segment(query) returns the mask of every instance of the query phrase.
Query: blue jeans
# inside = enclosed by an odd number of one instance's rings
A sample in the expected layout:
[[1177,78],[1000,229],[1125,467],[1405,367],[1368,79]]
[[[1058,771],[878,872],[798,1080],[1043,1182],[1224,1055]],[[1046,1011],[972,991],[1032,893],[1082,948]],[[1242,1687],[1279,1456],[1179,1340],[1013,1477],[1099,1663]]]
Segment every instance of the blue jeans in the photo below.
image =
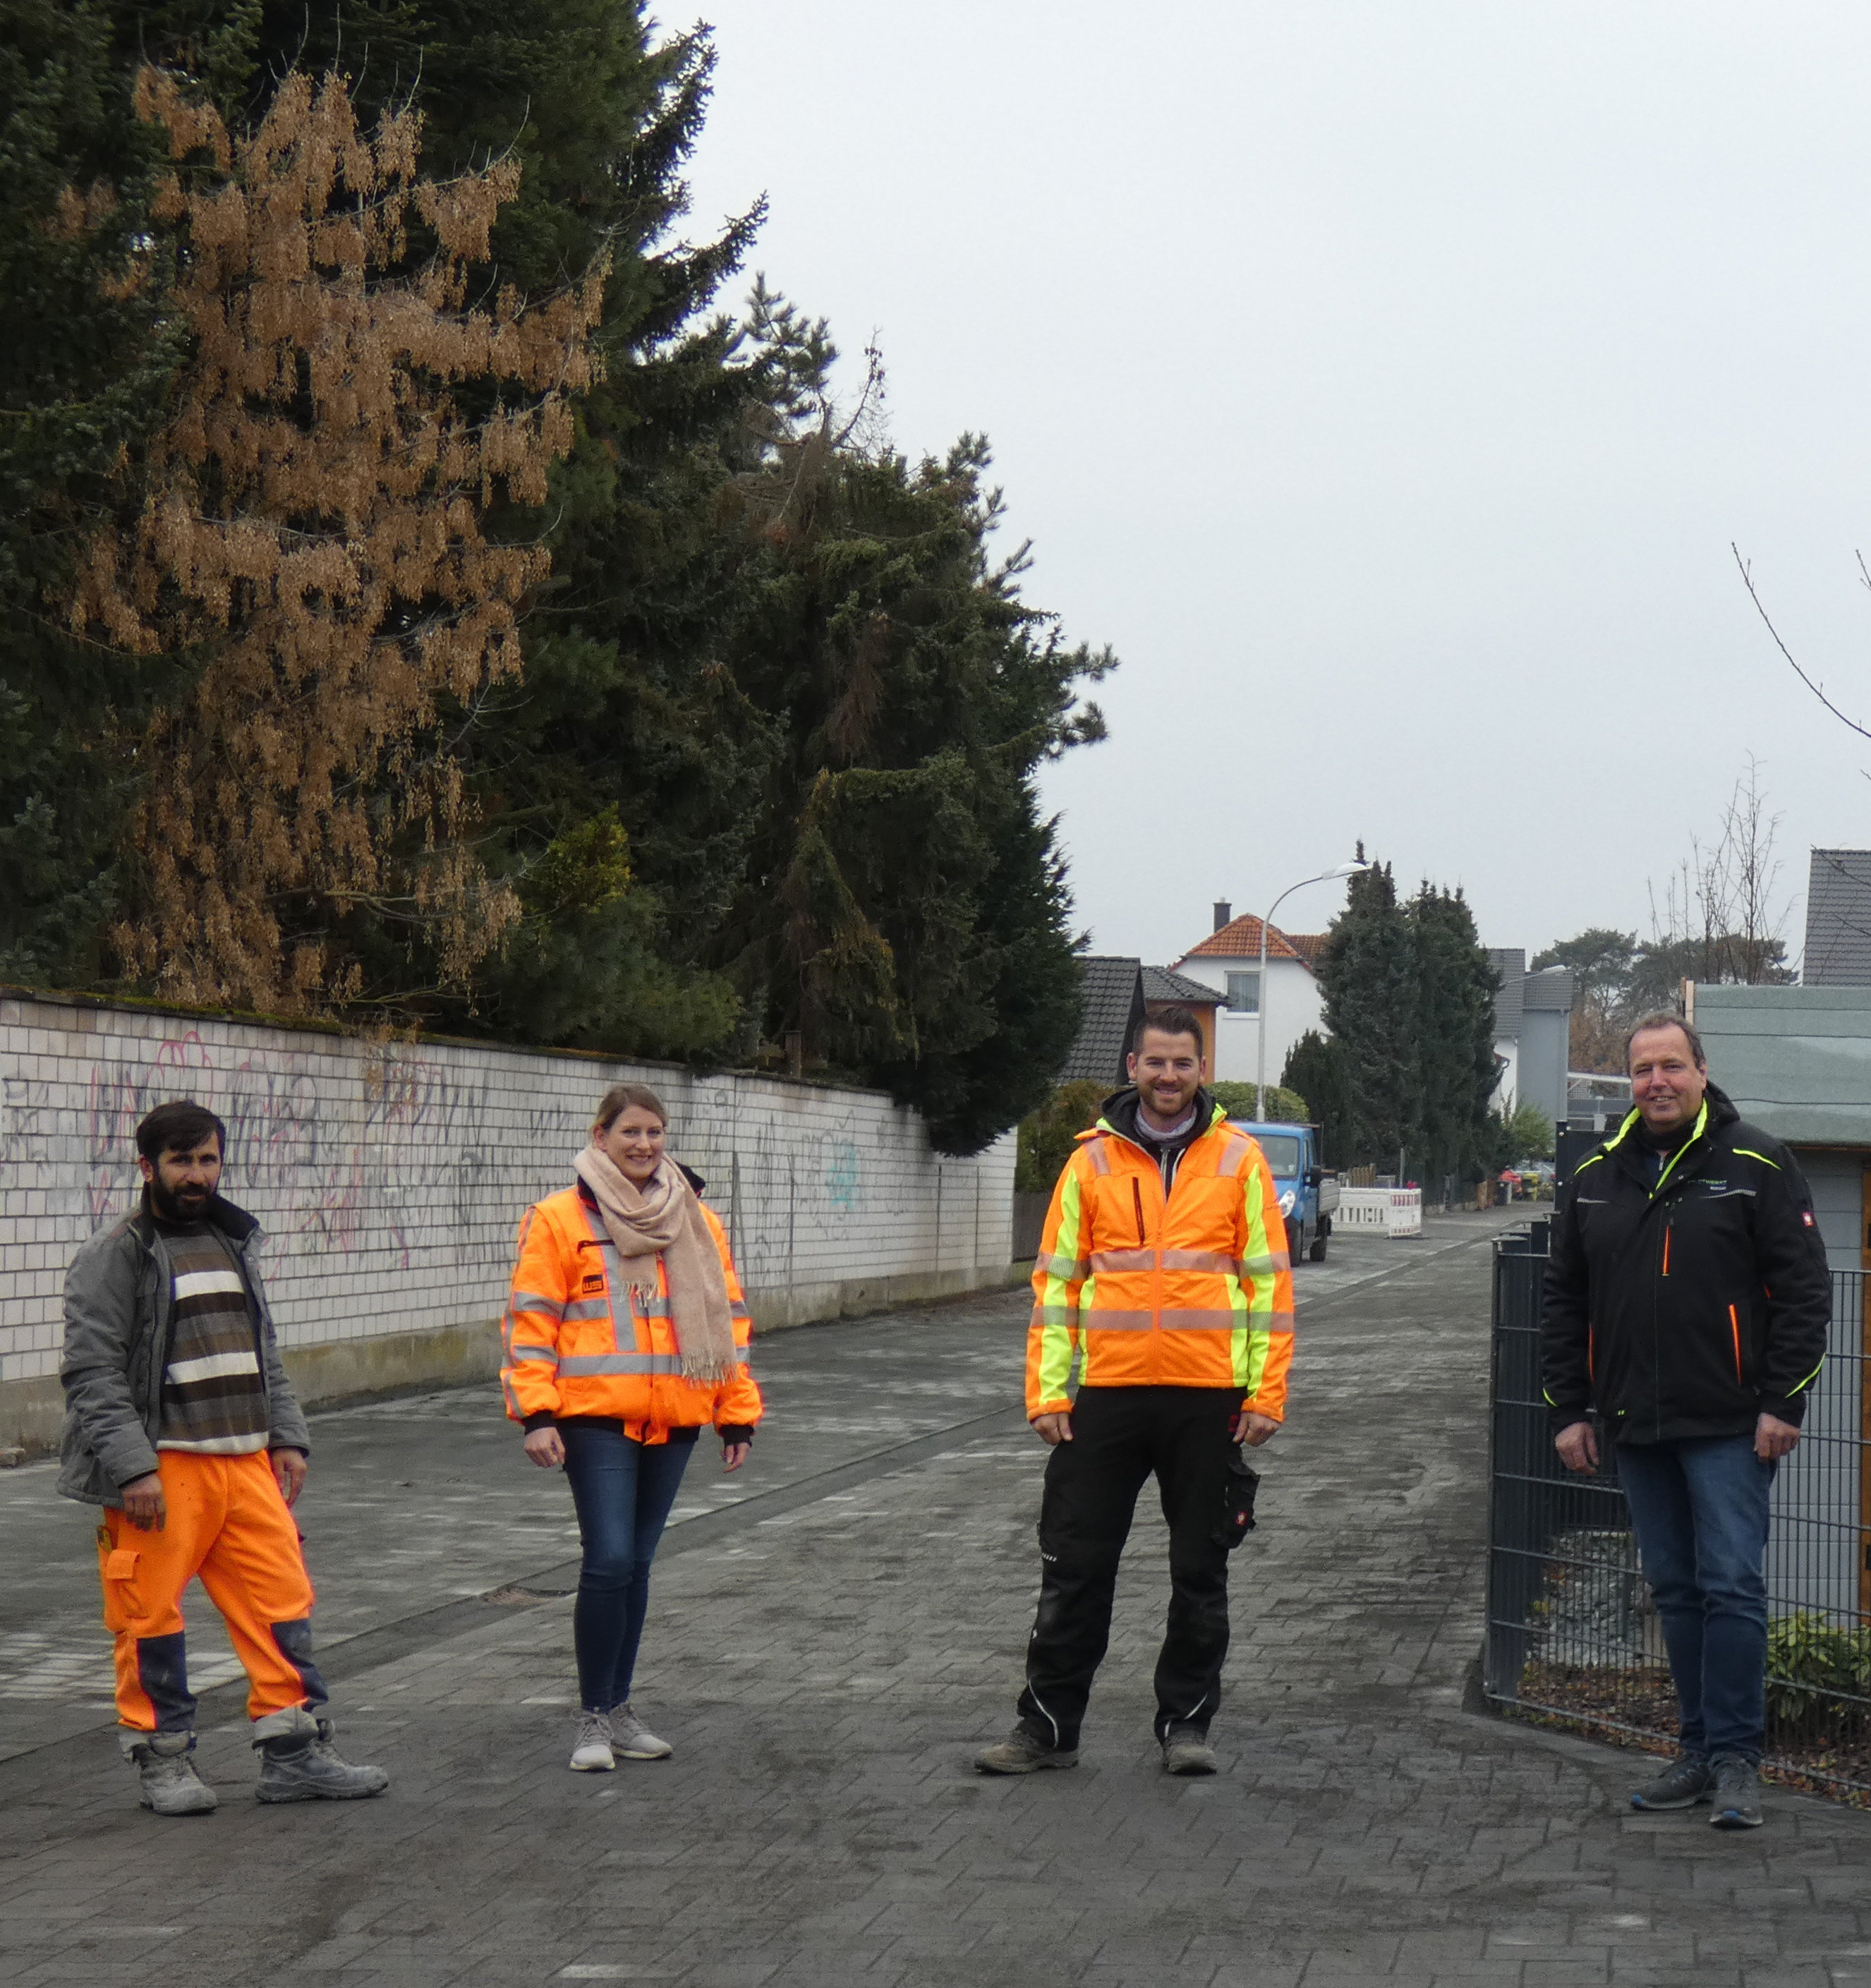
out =
[[593,1420],[559,1424],[566,1452],[565,1472],[570,1485],[580,1532],[582,1560],[573,1618],[573,1635],[582,1707],[604,1712],[628,1701],[646,1611],[651,1564],[695,1442],[676,1438],[651,1446],[628,1438],[621,1425]]
[[1617,1465],[1636,1528],[1643,1570],[1653,1592],[1680,1705],[1682,1752],[1706,1759],[1731,1755],[1758,1763],[1763,1745],[1768,1611],[1763,1564],[1768,1529],[1769,1495],[1777,1466],[1755,1457],[1751,1434],[1650,1444],[1619,1443]]

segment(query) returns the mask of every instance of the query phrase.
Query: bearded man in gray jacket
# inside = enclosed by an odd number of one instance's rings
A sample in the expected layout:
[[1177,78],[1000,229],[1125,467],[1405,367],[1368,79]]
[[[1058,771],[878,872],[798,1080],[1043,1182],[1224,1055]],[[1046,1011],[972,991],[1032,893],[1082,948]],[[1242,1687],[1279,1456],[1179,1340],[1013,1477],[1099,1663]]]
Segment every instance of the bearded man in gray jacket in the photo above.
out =
[[181,1592],[198,1574],[222,1616],[249,1679],[252,1742],[262,1756],[257,1798],[269,1803],[372,1796],[388,1785],[381,1768],[350,1765],[333,1750],[326,1690],[313,1657],[309,1618],[313,1598],[290,1509],[304,1483],[310,1440],[281,1362],[258,1265],[259,1223],[218,1193],[226,1134],[220,1119],[196,1103],[178,1100],[157,1107],[136,1131],[144,1189],[139,1209],[84,1244],[67,1270],[62,1378],[67,1403],[59,1491],[103,1508],[97,1540],[105,1623],[115,1635],[116,1695],[123,1750],[139,1770],[140,1803],[162,1816],[211,1812],[218,1799],[192,1765],[196,1702],[188,1686]]

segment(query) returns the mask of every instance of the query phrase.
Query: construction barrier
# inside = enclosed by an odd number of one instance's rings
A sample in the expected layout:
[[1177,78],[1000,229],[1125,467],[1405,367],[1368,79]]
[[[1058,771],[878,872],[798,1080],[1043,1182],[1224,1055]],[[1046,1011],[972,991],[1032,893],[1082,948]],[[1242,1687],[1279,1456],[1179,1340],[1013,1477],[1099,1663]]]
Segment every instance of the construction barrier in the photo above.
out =
[[1422,1232],[1422,1193],[1419,1188],[1345,1188],[1341,1190],[1339,1205],[1332,1218],[1335,1227],[1380,1231],[1392,1237],[1419,1236]]

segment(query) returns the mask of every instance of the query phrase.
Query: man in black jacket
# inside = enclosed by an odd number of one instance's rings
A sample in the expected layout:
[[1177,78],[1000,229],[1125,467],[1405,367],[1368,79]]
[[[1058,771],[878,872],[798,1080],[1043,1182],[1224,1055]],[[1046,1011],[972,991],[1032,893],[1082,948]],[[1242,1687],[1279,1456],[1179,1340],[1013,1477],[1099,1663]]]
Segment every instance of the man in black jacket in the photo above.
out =
[[1627,1040],[1634,1110],[1619,1131],[1580,1163],[1555,1227],[1545,1294],[1541,1362],[1558,1452],[1568,1470],[1591,1472],[1599,1462],[1592,1407],[1617,1443],[1618,1464],[1662,1626],[1680,1709],[1680,1755],[1665,1773],[1632,1794],[1638,1809],[1682,1809],[1713,1799],[1717,1827],[1758,1826],[1758,1772],[1764,1731],[1767,1612],[1763,1567],[1771,1487],[1778,1461],[1798,1444],[1808,1393],[1823,1363],[1829,1324],[1832,1283],[1806,1185],[1788,1148],[1746,1122],[1709,1080],[1697,1032],[1673,1013],[1645,1016]]

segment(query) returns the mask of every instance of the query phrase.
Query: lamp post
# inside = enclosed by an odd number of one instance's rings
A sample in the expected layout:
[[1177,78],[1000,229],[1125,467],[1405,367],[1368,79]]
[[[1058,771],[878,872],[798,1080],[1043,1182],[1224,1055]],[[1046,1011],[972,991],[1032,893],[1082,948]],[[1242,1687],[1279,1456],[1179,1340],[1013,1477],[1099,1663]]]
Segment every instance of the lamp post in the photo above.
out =
[[1258,980],[1257,986],[1257,1030],[1256,1112],[1260,1119],[1266,1120],[1266,1011],[1267,996],[1268,931],[1273,915],[1286,897],[1299,889],[1321,881],[1345,880],[1363,872],[1372,866],[1362,858],[1341,864],[1318,876],[1299,881],[1281,893],[1261,922]]

